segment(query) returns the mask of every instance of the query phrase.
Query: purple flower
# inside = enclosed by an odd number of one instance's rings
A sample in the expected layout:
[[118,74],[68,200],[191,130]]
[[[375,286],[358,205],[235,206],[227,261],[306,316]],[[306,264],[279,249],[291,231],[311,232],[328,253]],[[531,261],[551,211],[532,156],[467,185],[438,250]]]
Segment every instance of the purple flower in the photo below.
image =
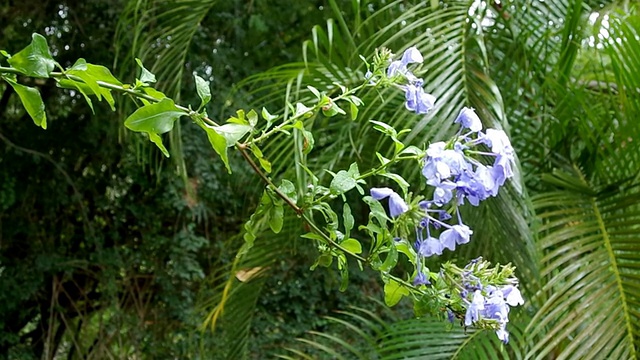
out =
[[502,324],[501,322],[500,326],[501,325],[499,329],[497,331],[496,329],[496,334],[501,341],[505,344],[507,344],[509,341],[509,334],[506,330],[506,324]]
[[422,55],[415,45],[405,50],[401,59],[402,64],[407,65],[413,63],[421,63],[424,61]]
[[469,242],[470,236],[473,232],[468,226],[463,224],[459,225],[453,225],[451,228],[446,230],[441,233],[440,238],[443,247],[447,248],[451,250],[455,250],[456,244],[465,244]]
[[448,320],[450,323],[454,323],[455,319],[455,314],[449,309],[447,309],[447,314]]
[[[407,65],[414,63],[423,63],[423,57],[418,49],[414,46],[407,49],[403,54],[401,60],[397,60],[392,62],[389,66],[387,70],[387,77],[391,78],[395,76],[399,73],[406,76],[408,72]],[[414,76],[409,73],[412,77]]]
[[439,184],[436,188],[434,192],[433,203],[438,206],[442,206],[447,203],[452,199],[453,195],[452,190],[456,188],[456,184],[449,181],[444,181]]
[[511,163],[513,160],[513,158],[506,155],[501,155],[499,154],[496,159],[492,168],[492,174],[494,178],[497,185],[501,186],[505,183],[506,179],[513,176],[513,172],[511,167]]
[[418,273],[415,278],[414,277],[413,284],[414,286],[423,285],[429,285],[431,284],[429,280],[428,280],[426,276],[422,271],[418,271]]
[[482,130],[482,125],[481,121],[475,112],[473,108],[464,107],[460,112],[454,123],[461,123],[462,127],[470,129],[473,133]]
[[458,200],[458,204],[463,204],[465,198],[474,206],[478,206],[480,201],[485,200],[488,196],[486,190],[478,180],[474,176],[473,178],[473,173],[466,172],[461,174],[458,178],[456,182],[456,187]]
[[418,242],[418,254],[424,257],[429,257],[433,255],[441,255],[443,250],[443,246],[441,242],[437,239],[433,237],[426,237],[428,238]]
[[462,152],[457,150],[445,149],[445,142],[438,142],[430,144],[426,152],[426,159],[422,171],[423,176],[427,179],[427,184],[434,186],[439,186],[442,181],[449,178],[460,174],[471,167],[471,166],[466,160]]
[[470,326],[474,322],[478,321],[480,317],[480,311],[484,309],[484,298],[482,295],[480,290],[475,290],[473,297],[472,302],[468,305],[466,314],[465,315],[465,326]]
[[372,197],[377,200],[381,200],[385,198],[389,197],[389,208],[390,214],[393,218],[397,217],[401,214],[407,212],[409,208],[405,201],[395,192],[392,189],[384,187],[386,188],[372,188],[370,191]]
[[418,114],[426,114],[434,107],[436,99],[433,95],[424,92],[424,90],[421,86],[421,81],[418,81],[417,85],[411,84],[404,86],[406,100],[405,107],[409,110],[414,112]]
[[512,306],[523,305],[524,301],[518,288],[512,285],[506,285],[508,286],[504,286],[501,290],[505,298],[508,305],[514,307]]
[[508,157],[508,158],[512,158],[513,154],[513,149],[510,142],[509,138],[503,130],[491,129],[487,129],[486,134],[481,136],[484,143],[488,145],[493,153],[500,155],[504,155]]
[[495,172],[493,167],[489,167],[479,164],[476,169],[475,174],[475,178],[478,183],[481,184],[487,195],[496,196],[500,185],[497,181],[496,174],[500,174],[500,172]]

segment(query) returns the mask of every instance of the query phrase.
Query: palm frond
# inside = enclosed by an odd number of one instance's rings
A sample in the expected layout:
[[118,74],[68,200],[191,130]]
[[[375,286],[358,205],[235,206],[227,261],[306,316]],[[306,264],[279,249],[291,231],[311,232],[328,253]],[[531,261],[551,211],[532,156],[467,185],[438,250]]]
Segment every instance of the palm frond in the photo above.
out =
[[578,169],[570,173],[558,172],[548,179],[559,189],[536,196],[534,200],[543,233],[539,246],[544,255],[541,272],[546,281],[538,296],[544,300],[525,332],[535,339],[526,357],[540,359],[551,355],[555,358],[637,358],[640,341],[640,289],[637,285],[640,259],[635,251],[640,233],[637,224],[640,218],[640,193],[637,186],[615,192],[600,193],[589,184]]
[[347,311],[340,311],[338,316],[327,317],[333,326],[331,330],[341,334],[350,333],[356,338],[346,340],[328,332],[309,332],[307,337],[299,339],[299,346],[289,348],[290,355],[281,355],[282,358],[302,358],[295,355],[317,352],[316,358],[381,359],[387,360],[403,359],[522,359],[523,336],[519,325],[510,325],[512,342],[505,347],[491,331],[465,331],[462,327],[431,318],[411,319],[399,320],[396,315],[384,319],[372,312],[358,307],[353,307]]

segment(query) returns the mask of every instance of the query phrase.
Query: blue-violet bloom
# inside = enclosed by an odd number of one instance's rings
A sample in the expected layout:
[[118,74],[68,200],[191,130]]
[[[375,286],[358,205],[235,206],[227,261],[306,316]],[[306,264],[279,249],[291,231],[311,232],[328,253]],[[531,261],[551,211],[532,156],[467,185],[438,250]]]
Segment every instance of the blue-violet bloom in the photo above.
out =
[[420,242],[419,240],[418,249],[418,254],[424,257],[429,257],[433,255],[441,255],[443,250],[443,246],[441,242],[437,239],[433,237],[428,237]]
[[473,295],[472,302],[468,306],[467,311],[465,315],[465,326],[471,326],[475,322],[479,320],[479,312],[484,309],[484,298],[482,295],[480,290],[476,290]]
[[405,201],[395,192],[392,189],[384,187],[386,188],[372,188],[370,191],[372,197],[377,200],[381,200],[385,198],[389,197],[389,209],[391,217],[395,218],[409,210],[409,208]]
[[456,244],[465,244],[469,242],[470,236],[473,232],[468,226],[462,224],[460,225],[453,225],[451,228],[444,231],[440,234],[440,239],[442,246],[451,250],[455,250]]
[[454,123],[461,123],[462,127],[470,129],[473,133],[482,130],[482,125],[481,121],[478,116],[475,112],[473,108],[464,107],[460,112]]

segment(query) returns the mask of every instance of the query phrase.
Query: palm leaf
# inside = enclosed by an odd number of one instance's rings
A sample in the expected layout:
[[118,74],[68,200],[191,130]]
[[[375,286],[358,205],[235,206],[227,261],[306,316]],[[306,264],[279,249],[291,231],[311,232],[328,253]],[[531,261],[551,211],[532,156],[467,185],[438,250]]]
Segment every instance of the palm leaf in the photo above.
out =
[[[339,315],[327,318],[333,326],[330,332],[309,332],[307,337],[299,339],[299,346],[286,349],[292,354],[279,356],[283,358],[302,358],[294,355],[307,354],[313,351],[318,352],[316,358],[381,359],[389,360],[398,359],[518,359],[522,358],[521,348],[524,343],[520,325],[510,324],[512,342],[505,347],[492,332],[464,330],[461,326],[449,324],[438,319],[429,318],[400,320],[394,313],[386,314],[385,319],[371,311],[358,307],[353,307],[347,311],[338,311]],[[347,340],[335,334],[351,334],[356,338]]]
[[547,179],[559,189],[536,196],[534,200],[538,216],[543,224],[541,230],[544,234],[539,245],[544,255],[542,273],[546,280],[539,296],[545,300],[525,331],[536,341],[529,350],[527,357],[541,359],[552,354],[556,358],[637,358],[640,311],[640,288],[636,286],[640,261],[635,250],[640,233],[638,226],[640,193],[636,184],[616,192],[599,193],[576,168],[572,173],[558,172]]

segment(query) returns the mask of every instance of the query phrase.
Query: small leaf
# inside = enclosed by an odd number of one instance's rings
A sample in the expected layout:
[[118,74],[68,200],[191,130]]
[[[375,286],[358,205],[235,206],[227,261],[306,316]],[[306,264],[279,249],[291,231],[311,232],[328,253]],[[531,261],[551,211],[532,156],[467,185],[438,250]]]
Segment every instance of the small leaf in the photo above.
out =
[[314,87],[309,85],[309,86],[306,87],[315,95],[317,99],[320,99],[321,97],[321,95],[319,91]]
[[147,70],[143,65],[141,60],[137,58],[135,60],[141,69],[141,74],[139,79],[141,83],[145,86],[148,86],[149,83],[154,83],[156,82],[156,78],[154,74]]
[[225,138],[227,147],[233,146],[246,134],[252,129],[249,125],[230,123],[228,123],[221,126],[215,127],[214,128],[216,132]]
[[57,81],[57,86],[67,89],[71,89],[76,90],[82,94],[93,113],[95,113],[92,102],[89,95],[94,95],[93,90],[88,86],[84,83],[68,79],[61,79]]
[[291,181],[284,179],[283,179],[280,186],[279,185],[278,189],[294,202],[297,202],[297,195],[296,190],[294,185]]
[[348,239],[343,241],[340,245],[347,250],[355,254],[359,254],[362,253],[362,247],[359,241],[355,239],[351,238]]
[[334,177],[330,185],[330,189],[331,193],[335,195],[339,195],[347,192],[352,189],[356,186],[356,180],[348,172],[344,170],[340,170]]
[[388,279],[390,280],[385,284],[384,288],[385,298],[385,304],[390,307],[395,305],[401,300],[403,296],[409,295],[409,291],[403,286],[399,283],[392,279]]
[[404,196],[406,197],[410,184],[403,178],[399,175],[394,173],[383,173],[382,176],[386,177],[396,182],[401,188]]
[[143,89],[144,93],[153,97],[159,100],[166,98],[168,97],[163,93],[151,87],[144,87]]
[[32,36],[32,43],[22,50],[8,59],[8,63],[25,75],[35,77],[48,78],[50,73],[53,71],[56,63],[51,54],[46,40],[42,35],[35,33]]
[[272,165],[269,161],[265,159],[262,152],[256,144],[252,144],[250,148],[252,152],[256,157],[258,160],[262,168],[268,173],[270,173],[272,169]]
[[346,237],[349,237],[350,232],[353,228],[355,223],[355,221],[348,203],[345,202],[343,206],[343,215],[344,225]]
[[353,103],[350,103],[350,108],[351,120],[356,120],[357,116],[359,111],[358,106]]
[[416,146],[410,145],[402,150],[399,154],[409,154],[419,156],[424,156],[425,152]]
[[229,123],[216,127],[201,123],[200,125],[205,131],[214,150],[221,158],[227,169],[228,173],[232,173],[229,163],[227,151],[227,147],[234,146],[236,142],[242,138],[251,128],[247,125]]
[[100,102],[103,96],[113,111],[116,110],[114,106],[115,102],[110,90],[99,85],[98,81],[116,85],[123,85],[120,81],[112,75],[110,71],[106,67],[87,63],[84,59],[80,58],[76,62],[73,67],[66,72],[69,75],[76,76],[84,82],[85,86],[92,90],[90,94],[84,89],[77,88],[82,92],[84,90],[84,95],[93,94],[97,97]]
[[249,111],[246,116],[250,126],[253,128],[257,125],[258,117],[258,115],[256,111],[252,109],[252,110]]
[[195,81],[196,85],[197,94],[201,100],[201,104],[199,108],[200,110],[209,103],[211,99],[210,83],[199,76],[194,74]]
[[338,106],[335,102],[331,101],[327,104],[321,107],[323,115],[327,117],[332,117],[338,114],[342,114],[342,115],[346,114],[346,112]]
[[282,204],[275,204],[271,207],[270,212],[269,225],[272,231],[277,234],[282,230],[284,217],[284,210]]
[[313,108],[306,107],[304,104],[300,103],[296,103],[295,114],[295,116],[300,116],[302,115],[307,118],[313,115]]
[[207,134],[208,139],[214,150],[220,157],[224,164],[229,174],[232,173],[228,158],[227,149],[227,142],[225,138],[216,131],[214,127],[204,124],[200,124]]
[[10,84],[18,95],[25,109],[36,125],[45,129],[47,128],[45,107],[40,94],[37,88],[28,87],[20,84],[8,77],[3,76],[2,78]]
[[266,130],[267,129],[270,127],[274,120],[278,118],[278,117],[279,116],[270,114],[266,108],[264,107],[263,106],[261,113],[262,116],[267,122]]

